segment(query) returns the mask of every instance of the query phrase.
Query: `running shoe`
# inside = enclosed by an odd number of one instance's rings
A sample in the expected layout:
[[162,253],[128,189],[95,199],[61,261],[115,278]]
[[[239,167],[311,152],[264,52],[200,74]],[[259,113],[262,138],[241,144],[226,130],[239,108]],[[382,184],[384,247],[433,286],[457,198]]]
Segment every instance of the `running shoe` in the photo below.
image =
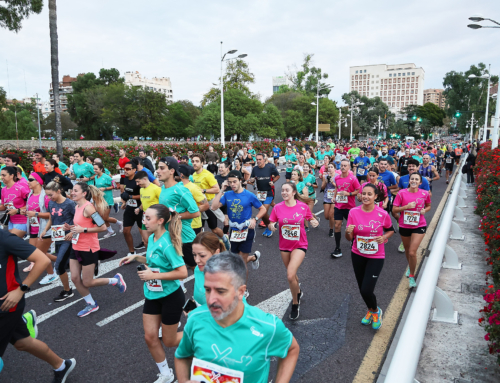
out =
[[118,213],[118,208],[119,210],[118,203],[114,203],[114,207],[115,213]]
[[310,228],[309,227],[305,227],[306,234],[308,231],[309,233]]
[[372,314],[373,314],[369,309],[367,313],[365,316],[361,321],[361,324],[366,325],[368,325],[372,323]]
[[300,292],[296,295],[298,295],[297,300],[298,300],[298,304],[300,304],[300,301],[303,296],[303,293],[301,289]]
[[154,383],[172,383],[175,378],[172,369],[169,369],[170,373],[170,375],[167,375],[157,374],[158,378]]
[[116,285],[119,289],[120,294],[121,293],[123,293],[126,291],[127,287],[127,286],[124,280],[122,275],[119,273],[118,273],[113,277],[118,279],[118,283],[116,283]]
[[329,231],[329,237],[334,237],[334,231],[335,230],[331,229]]
[[300,312],[299,305],[300,304],[292,304],[292,308],[289,317],[292,320],[297,320],[299,316],[299,310]]
[[228,251],[232,248],[231,247],[228,235],[226,234],[224,234],[222,238],[223,242],[225,246]]
[[137,252],[133,251],[135,252],[130,252],[127,254],[127,258],[129,256],[133,256],[137,255]]
[[405,276],[408,278],[410,274],[410,269],[408,266]]
[[99,308],[99,307],[96,301],[94,305],[90,304],[86,304],[88,305],[82,310],[78,313],[79,318],[80,317],[84,317],[98,310]]
[[403,253],[405,253],[405,250],[403,242],[402,241],[398,248],[398,252]]
[[258,225],[260,228],[266,228],[267,226],[265,224],[263,220],[261,220]]
[[316,217],[316,219],[318,223],[317,229],[319,226],[319,224],[321,220],[320,217]]
[[417,285],[414,277],[409,277],[409,287],[410,289],[416,287]]
[[268,235],[267,233],[266,237],[269,238],[273,235],[273,231],[272,231],[268,229]]
[[159,330],[159,334],[158,336],[161,340],[162,336],[162,327],[160,326]]
[[55,302],[61,302],[65,300],[74,296],[74,293],[71,287],[69,291],[62,290],[59,295],[55,298],[54,299]]
[[34,263],[32,262],[30,262],[30,266],[29,264],[25,269],[24,267],[23,272],[30,272],[32,269],[34,265]]
[[259,260],[261,256],[260,252],[259,251],[255,251],[254,255],[256,259],[253,261],[252,261],[251,265],[254,270],[257,270],[259,268],[260,264],[259,265]]
[[372,313],[372,328],[375,330],[379,330],[382,325],[382,311],[379,307],[378,310],[378,311]]
[[145,248],[145,246],[143,242],[141,241],[141,243],[133,248],[137,250],[140,249]]
[[48,274],[40,280],[39,284],[42,285],[50,284],[51,283],[57,281],[59,278],[57,274],[54,274],[50,275]]
[[340,248],[335,248],[334,252],[333,252],[330,254],[332,258],[338,258],[342,257],[342,252]]
[[105,239],[115,236],[116,236],[116,232],[113,231],[111,232],[108,231],[103,237]]
[[52,242],[50,247],[49,249],[49,253],[51,254],[55,254],[55,242]]
[[23,319],[25,320],[27,328],[32,338],[36,339],[38,335],[37,320],[37,318],[35,310],[31,310],[23,314]]
[[23,238],[24,241],[25,239],[25,241],[30,239],[30,237],[27,233]]
[[119,230],[118,229],[119,233],[123,233],[123,222],[121,221],[117,221],[117,223]]
[[68,359],[63,362],[65,366],[63,370],[59,371],[54,371],[54,378],[52,382],[53,383],[65,383],[68,375],[72,372],[76,365],[76,360],[72,358],[73,359]]

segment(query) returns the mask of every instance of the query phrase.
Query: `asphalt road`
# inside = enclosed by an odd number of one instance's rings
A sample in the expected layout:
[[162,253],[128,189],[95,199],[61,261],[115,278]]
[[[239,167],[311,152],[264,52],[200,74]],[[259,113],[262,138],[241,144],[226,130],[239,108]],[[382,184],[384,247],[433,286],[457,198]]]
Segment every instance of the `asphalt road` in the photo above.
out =
[[[126,293],[120,295],[115,287],[108,286],[92,289],[92,294],[101,309],[85,318],[78,318],[76,313],[86,306],[76,290],[74,297],[62,303],[52,301],[62,287],[35,285],[27,298],[26,310],[34,309],[43,321],[39,326],[39,337],[63,358],[75,358],[78,364],[66,382],[154,382],[158,371],[143,339],[142,310],[143,289],[134,264],[117,268],[117,260],[128,253],[122,234],[100,242],[102,247],[118,250],[118,255],[100,265],[105,277],[111,277],[117,272],[121,272],[128,285]],[[354,378],[374,334],[370,326],[361,326],[360,321],[367,311],[358,291],[350,258],[350,244],[342,237],[342,249],[344,256],[333,260],[330,255],[334,248],[334,239],[328,236],[328,223],[320,213],[321,221],[319,228],[311,230],[308,234],[309,247],[304,262],[299,270],[299,276],[304,296],[301,301],[300,320],[292,324],[288,318],[291,306],[287,308],[283,320],[296,336],[301,347],[301,354],[293,380],[297,382],[350,382]],[[263,230],[259,228],[254,248],[262,253],[259,270],[250,270],[248,286],[250,293],[248,302],[254,306],[289,289],[278,247],[278,235],[266,239],[261,235]],[[0,377],[2,383],[47,382],[52,380],[52,370],[47,364],[28,354],[20,352],[9,346],[4,356],[5,367]],[[401,239],[396,233],[386,246],[386,260],[375,291],[380,306],[383,310],[387,307],[406,268],[407,263],[404,254],[396,252]],[[434,184],[431,212],[425,216],[430,221],[446,188],[445,180],[442,178]],[[167,360],[173,368],[174,349],[167,349]],[[323,195],[319,192],[315,212],[323,209],[322,201]],[[281,201],[280,186],[284,180],[284,172],[277,188],[277,202]],[[193,280],[186,282],[188,296],[192,296]],[[138,232],[133,229],[134,244],[141,242]],[[27,265],[22,263],[20,269]]]

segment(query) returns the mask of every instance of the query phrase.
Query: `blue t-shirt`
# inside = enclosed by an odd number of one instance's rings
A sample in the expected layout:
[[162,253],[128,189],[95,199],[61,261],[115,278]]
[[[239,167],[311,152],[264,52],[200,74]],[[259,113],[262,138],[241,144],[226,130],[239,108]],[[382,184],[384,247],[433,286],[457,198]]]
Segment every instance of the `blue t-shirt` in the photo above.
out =
[[[408,173],[407,175],[401,176],[399,180],[398,186],[400,189],[404,189],[408,188],[409,184],[410,175]],[[429,185],[429,184],[426,178],[422,177],[422,183],[419,187],[419,189],[428,191],[430,190]]]
[[240,193],[236,193],[232,190],[225,193],[220,200],[220,204],[227,206],[227,213],[229,218],[231,222],[239,223],[239,224],[243,223],[247,220],[251,219],[252,215],[252,206],[258,209],[263,204],[257,199],[256,195],[245,189]]
[[369,158],[365,156],[363,157],[358,156],[354,161],[354,165],[357,166],[364,168],[364,167],[372,165],[371,164],[371,162]]
[[396,185],[396,179],[393,173],[389,171],[386,170],[386,171],[382,173],[383,172],[379,173],[379,175],[378,180],[383,182],[386,186],[388,190],[388,193],[391,194],[391,192],[389,189],[390,186]]
[[394,156],[395,154],[395,150],[391,149],[390,149],[388,153],[390,157],[391,156]]
[[272,150],[274,154],[274,157],[279,157],[281,152],[281,149],[279,148],[273,148]]
[[154,176],[151,172],[150,170],[145,167],[143,167],[142,171],[146,172],[148,176],[148,178],[150,182],[154,182],[156,178]]

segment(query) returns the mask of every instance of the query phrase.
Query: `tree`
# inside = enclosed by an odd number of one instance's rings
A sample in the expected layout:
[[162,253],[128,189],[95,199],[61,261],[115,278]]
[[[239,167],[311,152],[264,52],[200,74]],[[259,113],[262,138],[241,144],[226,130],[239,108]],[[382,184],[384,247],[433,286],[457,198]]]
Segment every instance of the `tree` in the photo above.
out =
[[272,139],[279,138],[285,138],[285,132],[284,128],[283,121],[281,114],[277,107],[273,104],[265,104],[260,117],[260,125],[256,132],[257,136],[264,138],[268,138]]
[[417,116],[427,121],[431,127],[440,127],[443,125],[443,121],[446,116],[446,112],[433,103],[429,102],[421,106],[417,110]]
[[22,27],[22,21],[27,18],[32,14],[40,14],[43,8],[43,0],[11,0],[5,1],[7,6],[0,5],[0,27],[5,28],[11,31],[19,32]]
[[[305,53],[303,61],[300,71],[295,67],[287,73],[287,78],[292,82],[291,90],[316,95],[318,86],[323,88],[326,84],[320,81],[328,78],[328,73],[322,73],[322,69],[318,67],[312,66],[314,54],[309,54]],[[331,89],[324,89],[319,92],[320,95],[329,95]]]
[[6,91],[2,88],[4,87],[0,87],[0,110],[7,107]]
[[[359,132],[365,134],[372,134],[373,130],[378,129],[379,117],[382,124],[385,119],[392,117],[388,106],[384,103],[380,97],[368,98],[370,97],[362,96],[356,91],[352,91],[349,93],[345,93],[342,97],[343,101],[350,107],[359,102],[364,104],[356,107],[352,110],[353,114],[353,121],[356,121],[359,127]],[[349,113],[352,111],[349,107]]]
[[[21,140],[31,140],[32,137],[38,137],[38,130],[35,126],[29,111],[23,108],[13,107],[2,113],[3,118],[0,118],[0,139],[12,141]],[[16,117],[17,119],[17,135],[16,132]]]
[[[77,126],[71,119],[70,114],[62,112],[61,115],[61,122],[63,139],[77,139]],[[56,133],[55,114],[51,113],[45,118],[41,124],[42,135],[46,137],[55,137]]]

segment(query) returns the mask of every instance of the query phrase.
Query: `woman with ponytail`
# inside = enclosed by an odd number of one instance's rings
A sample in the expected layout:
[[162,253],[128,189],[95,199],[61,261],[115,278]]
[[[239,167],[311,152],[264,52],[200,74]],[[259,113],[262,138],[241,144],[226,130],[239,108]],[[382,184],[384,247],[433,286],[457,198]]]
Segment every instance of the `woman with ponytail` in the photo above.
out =
[[[379,173],[379,169],[375,167],[371,167],[368,172],[368,182],[364,182],[361,186],[360,190],[363,190],[364,186],[371,184],[376,187],[376,196],[375,203],[380,207],[386,211],[389,200],[387,188],[385,184],[378,179]],[[358,193],[357,197],[358,201],[362,202],[362,193]]]
[[9,217],[8,227],[8,231],[21,238],[25,237],[27,230],[27,217],[21,214],[21,209],[25,209],[26,205],[26,201],[29,194],[29,189],[26,184],[20,182],[17,173],[17,168],[12,166],[6,166],[1,169],[1,179],[5,186],[1,191],[0,207],[0,211],[6,211],[6,213]]
[[[165,353],[158,335],[160,327],[162,331],[162,340],[166,347],[177,347],[182,337],[182,332],[177,332],[178,324],[181,317],[185,300],[184,294],[179,281],[186,278],[188,274],[182,255],[182,239],[181,235],[182,225],[178,213],[161,204],[156,204],[151,206],[144,212],[145,216],[144,222],[147,230],[154,233],[149,237],[146,256],[131,255],[124,258],[120,261],[120,266],[136,261],[142,263],[138,267],[138,275],[144,282],[145,303],[143,309],[143,322],[146,343],[152,356],[156,363],[160,372],[156,381],[160,383],[172,382],[174,378],[172,370],[168,365]],[[168,232],[165,228],[168,223]]]
[[[70,256],[70,264],[71,278],[78,291],[85,300],[87,304],[85,308],[77,314],[80,318],[88,315],[93,312],[97,311],[99,307],[92,297],[89,290],[92,287],[107,285],[117,286],[121,294],[126,291],[126,284],[121,274],[117,273],[113,278],[98,278],[94,279],[94,271],[98,264],[100,248],[98,237],[98,233],[106,230],[106,226],[103,217],[105,211],[108,207],[102,192],[98,190],[95,186],[87,184],[83,182],[79,182],[72,188],[72,199],[76,203],[74,219],[74,226],[65,224],[64,230],[70,229],[72,234],[72,244],[73,252]],[[92,197],[94,204],[89,201]]]

